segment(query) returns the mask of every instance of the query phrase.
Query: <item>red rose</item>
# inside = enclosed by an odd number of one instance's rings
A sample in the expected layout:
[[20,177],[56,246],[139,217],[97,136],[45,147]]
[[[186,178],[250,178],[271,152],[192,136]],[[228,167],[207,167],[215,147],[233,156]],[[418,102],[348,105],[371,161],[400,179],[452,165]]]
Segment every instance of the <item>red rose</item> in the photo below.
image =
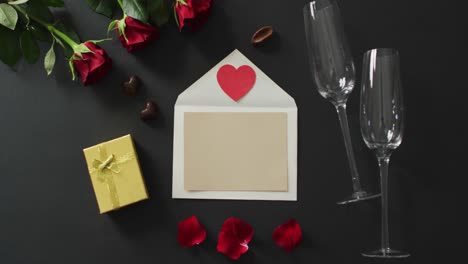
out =
[[177,0],[175,6],[176,20],[178,21],[179,29],[180,30],[187,26],[190,30],[194,31],[198,31],[203,25],[207,20],[210,14],[210,9],[212,4],[212,0]]
[[281,247],[288,252],[290,252],[298,246],[302,241],[302,231],[300,226],[296,220],[291,219],[276,228],[273,233],[273,240]]
[[[112,60],[107,54],[104,49],[93,43],[89,42],[86,42],[79,45],[80,47],[80,51],[75,51],[72,60],[76,71],[79,73],[83,83],[83,85],[88,85],[93,84],[102,79],[108,72],[112,67]],[[86,48],[89,50],[82,50]]]
[[217,251],[223,253],[232,259],[235,260],[239,259],[241,255],[247,252],[249,248],[248,244],[251,240],[253,236],[254,232],[252,227],[247,223],[237,218],[230,217],[223,224],[220,232],[218,238]]
[[206,231],[202,225],[199,222],[196,216],[192,216],[180,222],[178,226],[178,240],[180,244],[184,247],[190,247],[201,244],[205,240],[206,236]]
[[[146,47],[150,43],[158,39],[159,35],[159,30],[156,28],[148,24],[146,24],[140,21],[127,16],[123,22],[121,21],[117,22],[117,29],[119,32],[119,38],[123,46],[130,52]],[[124,23],[123,25],[119,25],[119,23]]]

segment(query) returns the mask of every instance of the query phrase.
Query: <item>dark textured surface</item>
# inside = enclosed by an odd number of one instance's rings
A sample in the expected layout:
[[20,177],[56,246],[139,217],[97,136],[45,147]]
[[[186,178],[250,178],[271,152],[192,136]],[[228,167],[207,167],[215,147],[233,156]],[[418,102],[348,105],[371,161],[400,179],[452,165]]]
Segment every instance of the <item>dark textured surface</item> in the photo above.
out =
[[[15,72],[2,64],[0,68],[0,263],[230,263],[225,256],[216,252],[217,233],[224,220],[231,216],[242,218],[254,227],[255,233],[250,250],[238,263],[375,263],[360,256],[361,251],[379,246],[379,203],[374,201],[342,208],[334,203],[351,192],[351,185],[343,143],[336,114],[332,106],[317,93],[310,79],[303,34],[302,7],[306,1],[287,1],[217,0],[208,24],[199,33],[179,33],[173,22],[163,30],[161,39],[143,52],[130,56],[117,40],[103,45],[114,60],[114,70],[99,86],[83,87],[71,81],[63,56],[59,55],[55,73],[47,78],[41,62],[33,66],[21,63]],[[465,126],[467,110],[463,107],[464,83],[454,81],[459,74],[455,65],[461,65],[461,36],[466,34],[461,18],[456,14],[460,7],[432,1],[382,0],[342,1],[340,3],[349,40],[359,73],[363,51],[376,47],[393,47],[400,50],[407,112],[405,141],[392,157],[390,175],[390,220],[391,242],[396,248],[409,250],[413,255],[406,263],[450,263],[467,243],[462,231],[462,215],[467,206],[458,199],[466,188],[460,181],[468,175],[463,171],[467,130]],[[173,107],[178,95],[236,47],[296,99],[299,110],[299,171],[298,202],[203,201],[171,199]],[[133,135],[151,199],[107,215],[99,215],[82,152],[83,148],[128,133]],[[350,123],[360,171],[367,186],[378,187],[377,162],[362,142],[358,121],[359,90],[355,89],[349,101]],[[109,20],[92,12],[83,1],[68,1],[66,11],[58,12],[72,22],[83,39],[98,39],[104,36]],[[305,235],[304,244],[290,255],[278,248],[271,239],[272,229],[289,218],[296,218],[301,224]],[[193,249],[182,249],[176,242],[177,222],[195,213],[207,229],[208,239],[201,247]],[[254,49],[249,43],[251,34],[262,25],[273,25],[279,34],[261,49]],[[120,84],[132,74],[140,75],[144,86],[138,97],[123,96]],[[140,121],[139,113],[146,98],[153,98],[159,105],[159,119],[147,124]]]

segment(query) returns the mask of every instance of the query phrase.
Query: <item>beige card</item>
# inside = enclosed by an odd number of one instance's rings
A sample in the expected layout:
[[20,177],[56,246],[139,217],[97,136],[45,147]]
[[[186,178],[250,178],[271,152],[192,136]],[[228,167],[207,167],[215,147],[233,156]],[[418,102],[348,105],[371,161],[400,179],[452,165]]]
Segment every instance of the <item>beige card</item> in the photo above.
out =
[[288,191],[287,117],[287,113],[267,112],[186,112],[184,119],[184,166],[185,171],[184,188],[188,191]]

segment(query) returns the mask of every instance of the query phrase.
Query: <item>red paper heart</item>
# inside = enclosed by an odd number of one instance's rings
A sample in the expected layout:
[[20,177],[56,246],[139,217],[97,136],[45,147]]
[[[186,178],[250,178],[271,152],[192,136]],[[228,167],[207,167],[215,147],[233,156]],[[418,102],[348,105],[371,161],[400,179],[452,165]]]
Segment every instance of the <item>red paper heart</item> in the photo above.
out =
[[254,70],[250,66],[246,65],[242,65],[237,69],[233,66],[229,64],[225,64],[219,69],[217,73],[217,79],[220,86],[225,93],[231,98],[235,101],[237,101],[247,94],[253,87],[255,83],[256,78],[256,74]]

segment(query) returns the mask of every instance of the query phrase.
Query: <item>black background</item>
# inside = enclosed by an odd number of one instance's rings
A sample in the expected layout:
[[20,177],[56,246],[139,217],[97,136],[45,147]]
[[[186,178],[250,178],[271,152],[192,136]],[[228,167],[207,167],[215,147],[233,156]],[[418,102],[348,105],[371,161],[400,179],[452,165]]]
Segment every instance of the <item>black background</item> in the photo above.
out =
[[[216,0],[209,23],[198,33],[179,33],[173,21],[163,29],[161,39],[142,52],[131,55],[116,40],[102,44],[114,60],[113,71],[97,86],[85,87],[71,80],[63,55],[59,55],[54,75],[47,77],[41,63],[32,66],[21,62],[14,71],[0,64],[0,263],[229,263],[228,258],[216,251],[217,234],[223,221],[230,216],[242,218],[254,227],[255,233],[249,252],[240,258],[239,263],[380,263],[360,257],[360,252],[379,247],[380,209],[378,200],[342,207],[334,203],[351,192],[351,182],[337,117],[333,107],[318,94],[310,78],[305,44],[302,9],[306,1],[240,0]],[[466,68],[462,40],[467,31],[461,16],[462,7],[444,1],[372,0],[349,1],[341,0],[340,4],[346,31],[359,74],[363,52],[374,47],[392,47],[400,50],[406,109],[406,129],[403,144],[393,155],[390,167],[390,230],[392,247],[408,250],[413,256],[402,263],[448,263],[462,254],[466,241],[463,216],[467,206],[459,200],[464,190],[466,134],[467,110],[463,107],[466,84],[463,80]],[[296,99],[299,111],[299,149],[298,202],[171,200],[172,169],[173,107],[178,95],[236,47]],[[128,133],[133,135],[151,199],[106,215],[99,214],[81,149]],[[378,186],[377,162],[361,139],[358,120],[359,88],[355,88],[348,105],[351,129],[360,171],[366,188],[376,190]],[[58,15],[70,21],[84,40],[104,38],[109,19],[92,12],[83,1],[67,0],[65,11],[57,11]],[[272,229],[289,218],[297,218],[304,233],[304,243],[289,256],[271,240]],[[183,249],[177,243],[177,222],[196,214],[208,231],[208,239],[199,248]],[[278,34],[265,47],[257,49],[249,45],[251,34],[262,25],[273,25]],[[122,95],[120,84],[130,74],[138,74],[144,82],[144,90],[136,98]],[[139,121],[139,113],[146,98],[153,98],[160,106],[160,118],[148,124]]]

